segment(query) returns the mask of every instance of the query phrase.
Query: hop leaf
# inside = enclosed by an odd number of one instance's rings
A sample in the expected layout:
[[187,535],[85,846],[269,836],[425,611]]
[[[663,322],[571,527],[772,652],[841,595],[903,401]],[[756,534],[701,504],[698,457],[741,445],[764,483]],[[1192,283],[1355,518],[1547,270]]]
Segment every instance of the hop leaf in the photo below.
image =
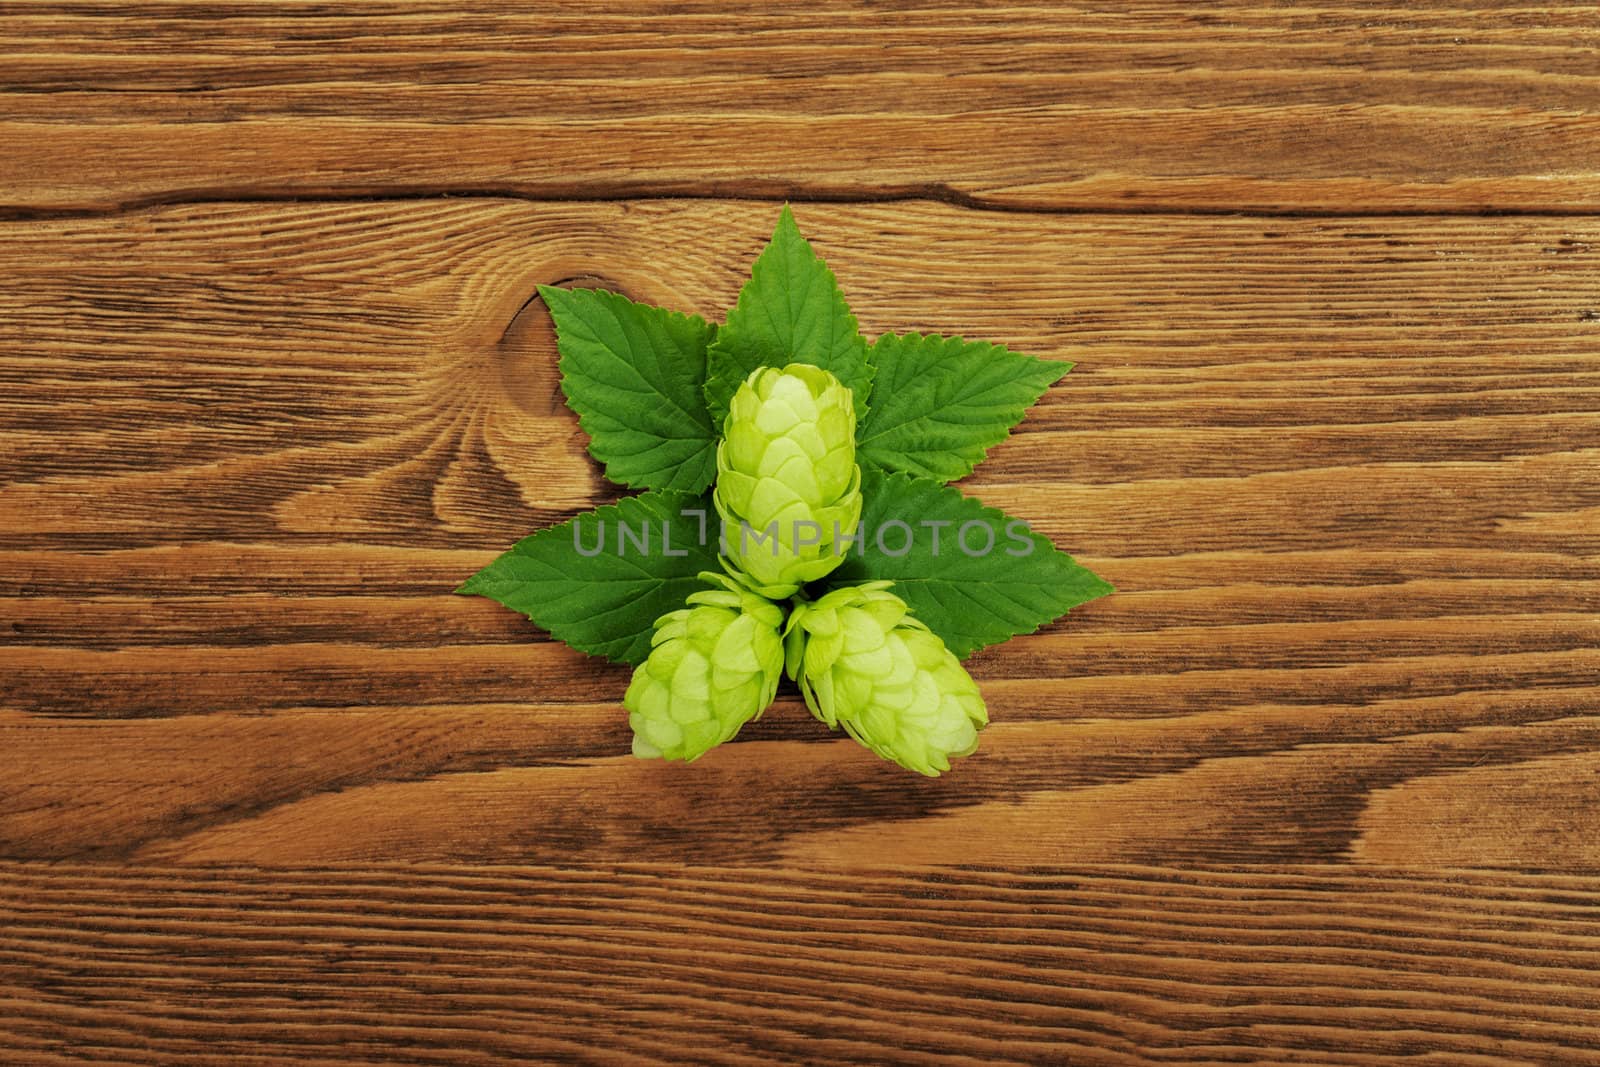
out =
[[854,533],[863,506],[859,488],[861,473],[855,461],[855,422],[850,391],[826,371],[801,363],[781,368],[757,368],[740,387],[732,401],[717,456],[718,475],[713,500],[726,526],[728,560],[760,594],[777,599],[791,595],[803,584],[829,574],[843,559],[837,542]]
[[950,758],[970,754],[978,745],[978,731],[987,724],[987,711],[976,684],[936,634],[910,615],[905,602],[889,591],[889,581],[836,589],[817,601],[796,606],[786,630],[786,666],[790,677],[796,679],[813,714],[831,727],[842,725],[855,739],[884,758],[919,773],[933,777],[950,768]]
[[826,369],[851,389],[857,417],[866,413],[868,396],[872,389],[873,369],[864,339],[833,274],[801,234],[788,206],[783,206],[772,240],[752,265],[751,276],[709,348],[705,394],[713,423],[720,423],[737,388],[759,366],[781,367],[798,361]]
[[699,318],[637,303],[610,291],[540,287],[539,291],[550,310],[557,329],[563,392],[590,438],[589,452],[605,466],[607,478],[627,486],[702,492],[714,475],[715,429],[705,407],[701,385],[705,375],[707,347],[716,330]]
[[985,342],[916,333],[882,335],[869,350],[876,369],[873,403],[858,432],[861,463],[885,471],[904,471],[943,483],[966,476],[983,459],[988,449],[1001,442],[1033,403],[1071,368],[1071,363],[1045,361]]
[[[1030,633],[1077,606],[1114,591],[1111,585],[1058,549],[1024,522],[963,495],[957,488],[902,474],[866,470],[862,476],[863,524],[868,537],[829,578],[839,584],[889,580],[916,613],[959,658],[1020,633]],[[905,534],[905,551],[898,552],[897,535]],[[896,522],[911,528],[892,532]]]
[[718,565],[714,547],[702,533],[708,510],[704,498],[670,491],[651,491],[592,511],[523,539],[464,583],[456,592],[488,597],[526,616],[574,649],[620,662],[640,664],[650,652],[653,621],[702,586],[697,574]]
[[781,609],[723,576],[706,572],[699,577],[722,587],[690,594],[686,606],[657,620],[651,655],[637,668],[623,700],[634,732],[633,753],[643,758],[663,758],[691,761],[735,735],[744,723],[758,717],[772,701],[784,661],[779,628],[784,618]]

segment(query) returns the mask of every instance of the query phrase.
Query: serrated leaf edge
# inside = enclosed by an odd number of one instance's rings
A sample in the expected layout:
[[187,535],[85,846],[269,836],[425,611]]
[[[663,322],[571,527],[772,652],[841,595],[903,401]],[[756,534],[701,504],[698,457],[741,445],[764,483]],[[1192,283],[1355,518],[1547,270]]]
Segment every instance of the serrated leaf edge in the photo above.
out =
[[[595,419],[610,418],[616,425],[624,421],[597,411],[586,413],[579,410],[568,387],[569,377],[589,377],[574,372],[575,358],[560,349],[560,324],[556,320],[554,306],[547,295],[550,291],[564,294],[581,293],[618,298],[627,302],[710,331],[707,349],[714,344],[719,328],[699,315],[639,302],[617,292],[598,288],[574,288],[540,285],[537,290],[551,316],[556,332],[559,357],[557,365],[564,403],[577,417],[580,426],[587,438],[584,451],[602,468],[605,478],[615,484],[634,489],[702,493],[715,479],[715,461],[709,464],[709,475],[703,483],[653,485],[613,473],[611,463],[596,453]],[[707,409],[706,416],[713,435],[706,445],[714,453],[717,438],[721,436],[721,428],[715,425]],[[675,402],[674,406],[689,419],[694,415]],[[607,382],[608,387],[622,391],[629,391],[614,382]],[[673,437],[666,440],[692,440],[686,437]],[[652,393],[657,396],[672,400],[664,394]]]
[[[861,332],[858,319],[851,308],[836,274],[801,231],[789,205],[785,202],[771,237],[752,262],[750,275],[742,286],[729,315],[735,311],[747,288],[754,283],[762,258],[777,240],[786,222],[802,246],[820,268],[843,308],[845,318],[861,345],[864,379],[859,387],[844,382],[852,391],[852,398],[856,405],[857,424],[864,420],[869,409],[876,369],[871,358],[871,344]],[[723,410],[722,418],[725,423],[727,408],[739,386],[756,368],[779,365],[764,362],[737,375],[715,371],[713,365],[726,325],[726,321],[708,346],[707,377],[703,390],[716,433],[722,432],[716,413],[719,408]],[[834,370],[792,355],[787,362],[807,363],[834,374]],[[726,397],[719,401],[712,385],[728,385]]]
[[[919,344],[925,341],[953,341],[965,345],[973,344],[988,345],[1008,355],[1032,361],[1035,365],[1061,368],[1059,372],[1039,389],[1028,403],[1016,409],[1005,434],[989,445],[973,445],[946,451],[967,465],[966,471],[951,478],[942,480],[934,475],[879,463],[863,455],[862,462],[883,473],[907,473],[946,485],[968,476],[987,459],[991,450],[1003,443],[1025,419],[1028,413],[1048,391],[1076,366],[1075,362],[1050,360],[1017,351],[997,342],[973,341],[959,335],[927,334],[916,331],[903,333],[888,332],[881,334],[868,345],[869,360],[877,344],[887,337],[912,341]],[[896,430],[933,417],[924,414],[913,421],[899,424],[889,429]],[[857,440],[858,455],[862,453],[863,445],[872,438]],[[874,438],[890,431],[885,430],[874,434]]]
[[[524,617],[552,637],[578,652],[614,663],[635,666],[643,659],[629,659],[624,651],[612,653],[576,644],[562,633],[483,590],[491,581],[483,578],[484,572],[506,557],[514,554],[522,544],[587,519],[610,521],[614,514],[623,522],[632,522],[641,515],[654,520],[663,517],[651,511],[642,498],[654,494],[669,494],[681,497],[679,511],[697,502],[709,509],[710,505],[704,495],[669,489],[658,489],[639,496],[623,497],[613,503],[601,505],[529,534],[519,540],[469,577],[453,590],[454,595],[481,596],[494,601],[507,610]],[[638,564],[624,557],[614,557],[635,566],[644,578],[654,578]],[[692,576],[659,580],[663,582],[701,580],[698,572]],[[598,581],[594,584],[628,579],[616,578]],[[529,560],[547,568],[543,562]],[[648,655],[648,643],[643,651]],[[622,610],[620,605],[612,610]]]
[[[876,469],[877,475],[885,480],[902,479],[908,482],[925,482],[940,491],[954,492],[963,500],[976,505],[985,518],[997,517],[1004,522],[1023,521],[1031,535],[1096,580],[1104,589],[1072,605],[1058,614],[1036,624],[1030,629],[1014,629],[998,640],[980,644],[965,652],[956,652],[958,659],[964,660],[982,649],[1003,643],[1015,637],[1031,635],[1064,617],[1083,605],[1116,592],[1115,585],[1062,550],[1048,537],[1035,531],[1027,519],[1020,519],[964,493],[955,486],[901,471],[888,472]],[[864,581],[887,580],[896,585],[929,582],[929,578],[876,577],[869,574],[864,579],[844,581],[832,585],[826,578],[819,587],[819,597],[834,588],[860,584]],[[988,607],[981,607],[983,612],[993,618],[999,618]],[[962,589],[962,582],[948,582],[952,588]],[[1013,584],[1026,586],[1033,584],[1019,581]],[[1002,619],[1002,625],[1009,627],[1010,623]]]

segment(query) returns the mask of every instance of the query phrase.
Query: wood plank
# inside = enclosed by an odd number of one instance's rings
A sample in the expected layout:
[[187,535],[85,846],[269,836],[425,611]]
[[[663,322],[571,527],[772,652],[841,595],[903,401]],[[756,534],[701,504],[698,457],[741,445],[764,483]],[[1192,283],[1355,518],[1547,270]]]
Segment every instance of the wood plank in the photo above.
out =
[[1599,9],[1585,4],[1513,9],[1490,3],[1264,5],[1229,1],[1190,10],[1143,6],[772,3],[731,16],[715,5],[544,3],[372,3],[336,12],[317,2],[123,3],[13,3],[1,31],[0,212],[100,211],[175,200],[492,192],[541,198],[701,195],[813,198],[935,196],[966,203],[1038,209],[1366,212],[1593,211],[1600,207]]
[[[1345,703],[1214,701],[1222,709],[1149,717],[1070,718],[1083,710],[1048,683],[1019,686],[981,677],[996,720],[979,755],[941,782],[903,782],[847,740],[828,740],[795,699],[784,699],[735,743],[686,768],[642,765],[627,757],[627,728],[610,692],[602,702],[298,708],[143,720],[61,720],[11,714],[0,721],[9,764],[0,821],[3,854],[54,858],[139,851],[164,857],[258,864],[525,857],[603,862],[644,854],[687,861],[792,854],[835,862],[887,857],[927,863],[953,840],[976,862],[1146,861],[1177,853],[1202,860],[1332,861],[1372,844],[1367,805],[1427,776],[1594,750],[1595,660],[1566,686],[1468,690],[1437,696],[1386,696]],[[1560,807],[1566,788],[1551,794],[1565,832],[1519,833],[1508,815],[1496,836],[1478,842],[1485,855],[1549,857],[1552,835],[1566,851],[1557,867],[1600,867],[1600,855],[1581,809]],[[761,807],[721,811],[707,799],[740,795],[759,791]],[[818,793],[839,799],[818,811]]]
[[340,1063],[583,1062],[842,1062],[1135,1064],[1156,1062],[1393,1063],[1599,1062],[1600,888],[1593,878],[1293,867],[1221,872],[1090,866],[1008,873],[890,868],[770,870],[631,863],[604,867],[374,867],[264,872],[249,869],[5,864],[0,870],[0,1052],[40,1064]]
[[[628,675],[565,650],[496,605],[447,592],[517,536],[610,497],[558,395],[552,337],[534,286],[573,279],[713,316],[728,305],[773,219],[770,205],[708,201],[540,204],[472,198],[458,202],[214,204],[0,227],[13,276],[0,301],[0,740],[0,856],[322,864],[395,860],[943,862],[954,838],[973,862],[1326,862],[1417,853],[1470,860],[1443,826],[1405,817],[1411,793],[1454,788],[1456,825],[1497,831],[1478,853],[1505,862],[1600,866],[1581,782],[1566,773],[1537,834],[1494,819],[1476,782],[1578,767],[1600,749],[1593,716],[1600,666],[1600,368],[1593,344],[1600,230],[1588,219],[1260,219],[1027,216],[925,204],[801,206],[800,220],[838,271],[867,328],[959,331],[1079,365],[964,487],[1024,517],[1116,582],[1120,594],[970,661],[996,719],[981,751],[940,782],[915,782],[819,728],[792,698],[692,768],[634,763],[617,701]],[[761,809],[714,801],[757,793]]]
[[[842,275],[867,330],[922,328],[990,337],[1079,366],[972,481],[1005,506],[1049,483],[1050,504],[1083,513],[1068,543],[1083,552],[1131,554],[1343,546],[1403,497],[1432,492],[1426,516],[1399,513],[1431,547],[1581,548],[1527,517],[1592,514],[1587,482],[1600,432],[1600,368],[1592,358],[1596,227],[1584,220],[1295,221],[1038,218],[912,205],[804,208],[801,217]],[[537,283],[580,277],[609,283],[643,299],[715,314],[729,305],[773,214],[767,205],[681,203],[536,205],[471,201],[409,204],[217,205],[140,213],[137,225],[92,219],[10,227],[5,241],[18,278],[0,298],[0,340],[8,345],[3,504],[22,519],[2,535],[14,547],[94,533],[98,548],[202,539],[403,540],[411,546],[491,547],[605,492],[557,398],[548,320],[532,294]],[[1265,501],[1370,497],[1372,516],[1286,512],[1270,535],[1236,502],[1259,494]],[[1192,490],[1186,519],[1152,520],[1177,482]],[[90,502],[115,486],[117,509],[95,509]],[[1113,503],[1131,521],[1097,527]],[[948,233],[930,256],[923,233]]]

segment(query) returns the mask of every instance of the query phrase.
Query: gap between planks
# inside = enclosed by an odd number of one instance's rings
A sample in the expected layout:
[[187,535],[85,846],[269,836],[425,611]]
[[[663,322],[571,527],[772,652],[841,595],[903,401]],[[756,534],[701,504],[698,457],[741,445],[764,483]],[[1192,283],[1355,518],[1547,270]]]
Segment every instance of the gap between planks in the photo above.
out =
[[1102,201],[1055,205],[1003,202],[964,192],[939,182],[924,185],[858,189],[800,186],[657,190],[646,187],[589,185],[536,191],[516,186],[342,186],[263,192],[222,187],[185,190],[129,198],[113,204],[77,208],[0,205],[0,223],[104,218],[168,207],[232,204],[425,202],[435,200],[514,200],[532,204],[597,203],[700,200],[739,203],[867,205],[871,204],[936,203],[966,210],[1040,216],[1203,217],[1286,219],[1600,218],[1600,210],[1551,204],[1476,207],[1447,204],[1428,209],[1379,205],[1332,208],[1300,207],[1236,207],[1144,201],[1137,203]]

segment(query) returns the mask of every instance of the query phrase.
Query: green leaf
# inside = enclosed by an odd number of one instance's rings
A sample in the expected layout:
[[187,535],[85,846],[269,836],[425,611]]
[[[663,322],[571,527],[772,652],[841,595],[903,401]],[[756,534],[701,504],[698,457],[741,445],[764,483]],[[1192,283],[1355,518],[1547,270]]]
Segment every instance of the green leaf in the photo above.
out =
[[952,337],[912,334],[880,336],[869,352],[877,374],[873,405],[857,431],[859,461],[887,471],[903,471],[945,483],[965,476],[983,459],[989,448],[1002,441],[1035,401],[1070,369],[1070,363],[1048,361],[1010,351],[1003,346]]
[[784,206],[772,240],[754,262],[752,274],[709,350],[709,373],[705,393],[713,425],[720,430],[732,397],[741,383],[758,367],[805,363],[823,367],[851,389],[858,420],[865,414],[873,375],[866,344],[832,273],[800,233],[788,205]]
[[716,329],[700,318],[633,302],[618,294],[601,290],[572,290],[543,286],[538,289],[553,315],[557,332],[563,392],[591,441],[588,451],[604,465],[608,479],[632,487],[700,492],[715,478],[715,433],[701,390],[706,374],[706,351]]
[[648,656],[655,619],[682,606],[689,594],[705,587],[696,577],[702,571],[720,569],[716,551],[715,518],[705,497],[680,492],[656,491],[618,501],[523,539],[456,590],[460,594],[486,596],[520,613],[577,650],[636,665]]
[[[895,583],[893,589],[959,658],[1017,634],[1031,633],[1078,605],[1112,592],[1114,587],[1055,548],[1048,539],[1027,529],[1025,523],[962,495],[957,489],[904,473],[864,472],[862,483],[864,543],[851,548],[849,559],[825,581],[827,587],[885,578]],[[993,547],[983,550],[992,534]]]

